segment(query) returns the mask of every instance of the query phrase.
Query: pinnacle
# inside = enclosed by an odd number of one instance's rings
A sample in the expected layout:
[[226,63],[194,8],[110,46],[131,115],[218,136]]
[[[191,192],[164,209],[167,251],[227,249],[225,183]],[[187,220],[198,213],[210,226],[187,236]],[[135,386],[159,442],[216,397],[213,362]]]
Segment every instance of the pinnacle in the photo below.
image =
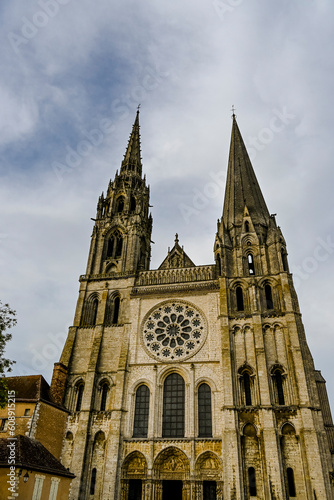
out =
[[141,177],[142,173],[141,152],[140,134],[139,115],[139,108],[136,114],[136,116],[129,139],[127,147],[121,167],[121,174],[126,172],[131,173],[137,174]]

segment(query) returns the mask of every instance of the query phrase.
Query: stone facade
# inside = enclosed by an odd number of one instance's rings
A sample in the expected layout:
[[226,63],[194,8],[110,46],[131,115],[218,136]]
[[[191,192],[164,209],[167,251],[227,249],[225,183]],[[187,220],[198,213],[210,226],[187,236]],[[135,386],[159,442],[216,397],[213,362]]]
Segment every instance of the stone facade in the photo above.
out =
[[70,499],[135,500],[141,498],[146,500],[253,499],[331,499],[333,494],[332,477],[333,428],[324,380],[315,369],[307,344],[292,278],[288,268],[286,245],[280,229],[267,209],[234,116],[224,208],[214,244],[215,264],[196,267],[180,245],[178,238],[158,270],[149,270],[152,219],[149,213],[149,190],[143,177],[140,153],[139,118],[138,112],[120,171],[109,185],[106,197],[99,198],[86,274],[80,277],[80,291],[74,320],[51,386],[70,412],[62,453],[62,463],[75,474]]

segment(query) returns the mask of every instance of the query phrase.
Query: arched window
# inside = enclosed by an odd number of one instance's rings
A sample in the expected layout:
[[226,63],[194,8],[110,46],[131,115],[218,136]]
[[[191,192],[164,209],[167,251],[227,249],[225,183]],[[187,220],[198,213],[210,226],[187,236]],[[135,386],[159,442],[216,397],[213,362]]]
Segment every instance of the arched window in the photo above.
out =
[[147,253],[146,248],[146,242],[144,237],[141,238],[140,246],[139,265],[142,270],[145,266],[145,262]]
[[136,392],[135,409],[134,424],[133,433],[133,437],[137,437],[146,438],[148,431],[149,411],[150,393],[149,388],[145,385],[140,385]]
[[107,257],[113,257],[114,249],[114,237],[110,237],[112,238],[109,238],[107,246]]
[[284,271],[288,271],[288,269],[287,254],[284,248],[281,249],[281,254],[283,269]]
[[268,284],[266,284],[264,288],[265,292],[266,306],[267,309],[273,309],[273,305],[272,290],[270,285]]
[[296,497],[296,491],[295,487],[294,474],[293,469],[289,467],[288,469],[287,467],[287,471],[288,489],[289,497]]
[[116,245],[115,258],[120,258],[122,254],[122,251],[123,241],[122,237],[120,233],[119,232],[116,236]]
[[84,385],[83,382],[80,382],[76,387],[77,391],[76,406],[75,412],[76,411],[80,411],[81,409],[82,402],[84,389]]
[[237,287],[236,288],[236,297],[237,307],[237,311],[244,311],[244,306],[243,291],[241,287],[239,286]]
[[185,423],[185,384],[183,379],[179,374],[173,373],[166,377],[164,384],[163,401],[163,418],[162,433],[163,437],[184,437]]
[[106,257],[111,259],[112,258],[120,258],[122,255],[123,239],[122,235],[120,231],[116,230],[113,234],[111,234],[106,244]]
[[250,252],[247,256],[248,268],[249,275],[255,275],[255,271],[253,255]]
[[101,398],[100,411],[105,411],[106,409],[107,398],[109,390],[109,384],[106,382],[102,384],[101,391]]
[[110,326],[118,324],[119,315],[120,307],[120,296],[114,293],[114,294],[108,296],[106,307],[105,316],[104,322],[105,326]]
[[125,200],[123,196],[122,196],[118,198],[117,203],[116,211],[119,213],[123,212],[124,208],[124,204]]
[[283,387],[283,380],[281,371],[277,368],[273,373],[273,378],[275,386],[277,399],[279,405],[285,405],[285,401]]
[[109,202],[106,202],[104,209],[104,211],[103,215],[106,216],[108,215],[109,210],[109,206],[110,206]]
[[81,320],[81,326],[85,327],[89,326],[93,326],[96,325],[97,316],[99,301],[96,293],[94,293],[87,297],[87,298],[84,305]]
[[211,394],[211,390],[208,384],[203,383],[199,386],[198,393],[198,417],[199,437],[212,437],[212,417]]
[[218,277],[219,276],[221,276],[221,259],[220,254],[217,254],[216,262],[217,268]]
[[93,302],[92,309],[92,325],[96,325],[97,316],[98,306],[98,300],[96,297]]
[[113,324],[117,324],[118,322],[119,313],[120,303],[120,297],[118,296],[116,296],[114,300],[114,304],[113,319]]
[[96,476],[96,468],[93,468],[92,471],[91,476],[90,491],[90,495],[94,495],[95,494]]
[[131,196],[130,203],[130,211],[133,212],[136,210],[136,200],[134,196]]
[[249,467],[248,470],[248,475],[249,491],[249,495],[251,496],[255,496],[257,495],[256,488],[256,478],[255,471],[254,467]]
[[245,232],[249,232],[249,222],[247,221],[245,221]]
[[244,394],[244,401],[246,406],[250,406],[252,405],[251,388],[251,382],[249,373],[246,371],[244,371],[242,375],[243,386]]

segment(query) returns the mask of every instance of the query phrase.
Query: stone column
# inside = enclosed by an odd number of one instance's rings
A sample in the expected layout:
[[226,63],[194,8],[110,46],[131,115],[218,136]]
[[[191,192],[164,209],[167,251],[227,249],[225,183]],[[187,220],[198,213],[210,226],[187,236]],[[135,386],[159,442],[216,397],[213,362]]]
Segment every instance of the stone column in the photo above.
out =
[[153,484],[152,493],[153,491],[152,500],[162,500],[162,487],[163,489],[162,481],[156,480],[152,482],[154,483]]
[[153,500],[153,481],[150,479],[145,479],[147,480],[143,480],[143,491],[142,496],[143,500]]
[[190,486],[191,484],[189,480],[185,480],[187,481],[183,481],[182,496],[182,500],[191,500],[191,499],[190,492],[191,494]]
[[129,486],[129,481],[124,479],[122,479],[121,482],[121,489],[120,500],[128,500]]

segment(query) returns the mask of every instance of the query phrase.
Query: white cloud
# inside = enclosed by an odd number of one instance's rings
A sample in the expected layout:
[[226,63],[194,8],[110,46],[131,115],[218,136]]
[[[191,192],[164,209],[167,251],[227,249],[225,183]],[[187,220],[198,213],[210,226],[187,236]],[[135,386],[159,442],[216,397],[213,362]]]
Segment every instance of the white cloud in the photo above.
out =
[[[1,181],[0,266],[3,298],[19,311],[19,322],[7,354],[18,360],[17,371],[33,369],[31,349],[51,349],[48,334],[59,335],[72,323],[78,287],[77,277],[85,272],[91,229],[98,196],[120,165],[137,105],[142,104],[141,123],[144,169],[151,187],[154,223],[152,265],[159,266],[176,234],[196,264],[213,262],[212,250],[217,218],[221,216],[223,194],[211,197],[203,210],[187,222],[180,213],[180,203],[191,205],[198,190],[202,193],[210,175],[226,171],[231,127],[230,108],[235,105],[241,131],[247,143],[269,126],[274,110],[285,108],[296,117],[257,151],[253,164],[270,211],[275,212],[287,242],[291,267],[298,267],[313,254],[318,239],[333,235],[333,120],[330,106],[334,75],[332,57],[334,6],[321,2],[301,6],[282,1],[277,7],[263,0],[241,2],[223,15],[216,10],[214,2],[138,2],[70,0],[67,5],[59,5],[58,13],[15,51],[8,38],[9,32],[21,35],[25,18],[32,22],[41,5],[18,0],[2,7],[1,26],[3,52],[0,56],[0,114]],[[330,254],[301,284],[298,291],[309,343],[317,365],[329,381],[333,378],[330,312],[333,296],[331,281],[334,269],[334,256]],[[69,147],[76,151],[86,132],[96,129],[103,118],[109,118],[115,127],[77,166],[65,172],[61,183],[52,166],[54,162],[65,162]],[[43,373],[49,378],[55,356]],[[334,403],[334,388],[329,384],[330,397]]]

